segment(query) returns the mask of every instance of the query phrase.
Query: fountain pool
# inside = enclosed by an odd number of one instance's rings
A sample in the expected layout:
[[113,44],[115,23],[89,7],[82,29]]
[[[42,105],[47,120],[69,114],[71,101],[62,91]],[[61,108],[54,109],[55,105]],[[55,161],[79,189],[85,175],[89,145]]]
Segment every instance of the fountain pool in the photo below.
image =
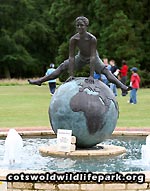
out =
[[78,171],[83,172],[115,172],[126,172],[131,171],[129,172],[140,171],[150,171],[150,166],[145,163],[142,159],[141,152],[142,147],[145,143],[145,137],[143,136],[138,137],[136,136],[131,137],[123,136],[112,137],[113,138],[105,140],[102,144],[121,146],[125,147],[128,152],[119,156],[110,157],[75,157],[71,158],[61,157],[54,157],[50,156],[44,157],[39,153],[39,147],[44,146],[50,145],[55,143],[55,139],[44,138],[40,137],[32,138],[23,138],[23,151],[21,157],[21,163],[17,163],[12,165],[3,163],[3,161],[5,140],[3,139],[0,140],[0,169],[8,169],[31,170],[42,170],[51,172],[55,171],[60,172],[65,171],[74,172]]

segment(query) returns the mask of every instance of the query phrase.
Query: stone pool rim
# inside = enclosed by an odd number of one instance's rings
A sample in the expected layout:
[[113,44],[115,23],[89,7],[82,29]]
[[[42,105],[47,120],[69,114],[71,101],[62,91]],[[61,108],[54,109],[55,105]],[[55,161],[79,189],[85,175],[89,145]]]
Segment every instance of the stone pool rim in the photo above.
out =
[[[46,130],[32,130],[32,128],[28,130],[24,130],[20,129],[21,130],[14,128],[15,129],[16,129],[19,134],[23,137],[36,137],[41,136],[39,137],[44,136],[42,137],[47,136],[53,137],[55,138],[56,136],[52,129]],[[112,136],[146,136],[150,135],[150,131],[145,131],[139,130],[141,131],[133,130],[115,130],[112,134]],[[7,135],[8,131],[2,131],[1,129],[0,134],[0,138],[5,138]],[[12,129],[11,127],[10,129]]]
[[[101,184],[93,183],[81,182],[81,181],[74,183],[67,183],[38,182],[31,182],[33,183],[27,182],[7,182],[6,178],[8,174],[13,173],[11,174],[19,173],[23,172],[27,174],[37,174],[44,173],[47,171],[31,170],[16,170],[0,169],[0,181],[2,181],[6,182],[8,191],[9,190],[13,190],[14,189],[20,191],[18,190],[25,191],[30,191],[34,190],[39,191],[45,191],[51,189],[51,191],[55,191],[60,190],[64,191],[65,190],[72,191],[76,190],[77,191],[89,191],[93,190],[96,191],[103,190],[101,191],[120,190],[126,190],[128,191],[132,189],[133,190],[145,190],[150,189],[150,171],[124,172],[120,172],[123,174],[129,174],[127,173],[133,174],[137,174],[141,173],[145,175],[145,182],[142,184],[133,183],[109,182],[104,182]],[[55,136],[52,130],[35,130],[33,132],[31,128],[29,131],[27,131],[17,130],[19,134],[23,137],[27,137],[48,136],[55,137]],[[150,131],[132,131],[128,130],[130,131],[115,131],[113,132],[113,136],[137,136],[141,137],[142,136],[146,136],[150,135]],[[5,138],[7,135],[7,131],[2,132],[1,130],[0,134],[0,138]],[[97,172],[99,173],[103,173],[104,174],[108,172]],[[110,174],[113,173],[112,171]]]

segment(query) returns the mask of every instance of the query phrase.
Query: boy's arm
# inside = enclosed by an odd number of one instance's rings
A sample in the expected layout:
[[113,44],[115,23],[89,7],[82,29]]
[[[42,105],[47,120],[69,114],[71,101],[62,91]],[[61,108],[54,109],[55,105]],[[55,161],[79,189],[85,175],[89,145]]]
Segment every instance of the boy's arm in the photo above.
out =
[[69,73],[70,77],[74,77],[74,72],[75,58],[75,39],[73,38],[70,39],[69,48]]
[[94,83],[94,74],[95,68],[96,54],[96,48],[97,42],[96,38],[92,38],[91,41],[91,46],[90,61],[90,75],[87,81],[89,83]]
[[96,48],[97,42],[96,38],[92,38],[91,43],[91,49],[90,64],[90,76],[93,77],[95,69],[96,54]]

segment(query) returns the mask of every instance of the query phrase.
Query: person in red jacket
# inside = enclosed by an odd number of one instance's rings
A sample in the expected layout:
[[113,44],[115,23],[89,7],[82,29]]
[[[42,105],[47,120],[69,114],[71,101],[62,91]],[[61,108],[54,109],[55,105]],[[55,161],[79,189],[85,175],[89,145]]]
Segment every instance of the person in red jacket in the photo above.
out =
[[[122,66],[120,70],[120,74],[121,82],[126,85],[127,78],[128,68],[127,64],[125,60],[122,60]],[[126,96],[127,92],[126,91],[122,91],[122,96]]]
[[137,90],[139,89],[140,83],[140,78],[138,74],[137,75],[137,70],[139,70],[135,67],[134,67],[131,69],[132,73],[130,81],[130,85],[132,88],[131,92],[130,93],[130,99],[129,103],[134,104],[138,103],[137,102]]

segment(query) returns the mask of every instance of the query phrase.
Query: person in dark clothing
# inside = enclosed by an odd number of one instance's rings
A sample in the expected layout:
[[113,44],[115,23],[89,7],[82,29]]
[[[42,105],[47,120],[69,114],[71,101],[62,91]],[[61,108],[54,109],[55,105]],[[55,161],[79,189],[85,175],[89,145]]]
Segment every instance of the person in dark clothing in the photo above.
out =
[[[118,69],[115,63],[115,60],[110,60],[110,64],[111,66],[110,70],[113,75],[117,78],[117,73],[116,73]],[[113,92],[116,97],[117,95],[117,89],[116,84],[112,83],[110,83],[110,88]]]
[[[127,63],[125,60],[122,60],[122,66],[120,70],[120,74],[121,82],[126,85],[127,79],[128,68]],[[122,91],[122,96],[126,96],[127,92],[126,91]]]

